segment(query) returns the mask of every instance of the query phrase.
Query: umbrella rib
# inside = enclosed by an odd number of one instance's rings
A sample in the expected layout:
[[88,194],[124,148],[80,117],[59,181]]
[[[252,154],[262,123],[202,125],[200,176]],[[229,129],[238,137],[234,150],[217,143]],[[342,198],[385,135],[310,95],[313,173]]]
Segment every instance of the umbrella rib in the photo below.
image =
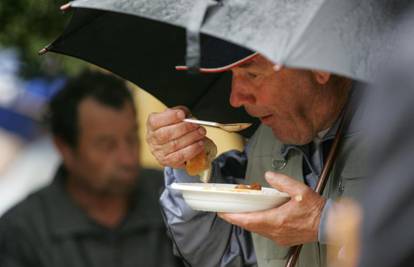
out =
[[[107,13],[104,11],[93,9],[89,8],[89,9],[95,11],[97,14],[94,15],[93,18],[91,18],[84,23],[74,28],[69,31],[63,33],[58,39],[47,46],[46,49],[49,50],[53,49],[53,45],[51,44],[57,43],[61,40],[64,35],[66,39],[69,35],[72,35],[77,32],[89,25],[95,21],[99,18],[106,15]],[[88,9],[88,8],[84,8],[84,9]],[[74,15],[75,14],[71,15],[74,16]]]

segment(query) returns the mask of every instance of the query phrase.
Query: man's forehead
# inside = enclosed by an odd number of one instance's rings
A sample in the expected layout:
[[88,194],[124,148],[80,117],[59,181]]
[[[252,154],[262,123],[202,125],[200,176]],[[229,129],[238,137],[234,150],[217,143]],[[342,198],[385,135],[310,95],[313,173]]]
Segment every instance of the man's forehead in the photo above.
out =
[[135,119],[131,120],[131,118],[135,118],[135,110],[133,104],[127,101],[120,107],[114,107],[104,104],[99,101],[92,98],[86,98],[80,103],[78,111],[78,116],[79,126],[83,124],[87,125],[108,124],[108,122],[113,122],[109,124],[113,124],[124,120],[128,120],[131,124],[135,123]]

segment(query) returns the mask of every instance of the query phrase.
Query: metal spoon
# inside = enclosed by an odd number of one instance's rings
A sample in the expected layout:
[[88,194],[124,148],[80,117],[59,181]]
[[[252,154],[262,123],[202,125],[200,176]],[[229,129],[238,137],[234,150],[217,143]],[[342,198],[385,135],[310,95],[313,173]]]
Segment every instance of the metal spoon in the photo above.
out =
[[188,119],[184,119],[185,122],[195,123],[196,124],[214,127],[222,129],[228,132],[237,132],[245,129],[251,126],[253,124],[251,123],[230,123],[226,124],[214,122],[199,120],[187,118]]

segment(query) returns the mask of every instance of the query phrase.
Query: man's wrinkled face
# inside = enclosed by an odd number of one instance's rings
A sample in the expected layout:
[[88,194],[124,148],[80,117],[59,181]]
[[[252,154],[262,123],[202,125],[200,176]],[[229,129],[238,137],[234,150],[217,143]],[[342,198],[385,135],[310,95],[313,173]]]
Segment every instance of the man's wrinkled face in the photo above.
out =
[[232,106],[237,107],[243,106],[249,114],[260,119],[262,123],[272,128],[274,135],[284,143],[295,144],[305,144],[312,140],[313,136],[310,132],[313,126],[311,121],[307,117],[308,107],[315,97],[315,90],[316,85],[311,72],[307,71],[282,68],[281,70],[275,70],[274,64],[260,55],[252,60],[244,64],[232,69],[233,78],[232,81],[232,90],[230,98],[230,102]]
[[69,171],[73,174],[74,178],[87,189],[95,193],[110,194],[125,194],[131,191],[134,187],[138,173],[139,164],[138,159],[138,150],[137,127],[135,111],[131,103],[126,102],[122,108],[118,110],[104,105],[91,98],[87,98],[80,103],[78,110],[78,145],[71,153],[71,160],[67,162]]

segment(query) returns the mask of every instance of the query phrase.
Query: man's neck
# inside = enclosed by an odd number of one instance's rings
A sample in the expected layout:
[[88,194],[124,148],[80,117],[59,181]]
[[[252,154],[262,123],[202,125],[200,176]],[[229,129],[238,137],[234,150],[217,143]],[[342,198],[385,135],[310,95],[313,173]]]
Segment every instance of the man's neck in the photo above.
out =
[[335,87],[327,88],[325,89],[329,89],[324,91],[328,94],[323,98],[324,103],[319,103],[317,107],[314,108],[319,111],[314,116],[320,118],[319,123],[316,127],[317,133],[321,132],[332,127],[339,117],[348,100],[349,96],[351,92],[352,82],[351,80],[346,80]]
[[108,228],[116,228],[121,222],[126,215],[129,205],[129,196],[123,195],[106,194],[94,192],[85,188],[85,187],[78,184],[75,179],[68,178],[66,187],[71,197],[89,217],[98,223]]

